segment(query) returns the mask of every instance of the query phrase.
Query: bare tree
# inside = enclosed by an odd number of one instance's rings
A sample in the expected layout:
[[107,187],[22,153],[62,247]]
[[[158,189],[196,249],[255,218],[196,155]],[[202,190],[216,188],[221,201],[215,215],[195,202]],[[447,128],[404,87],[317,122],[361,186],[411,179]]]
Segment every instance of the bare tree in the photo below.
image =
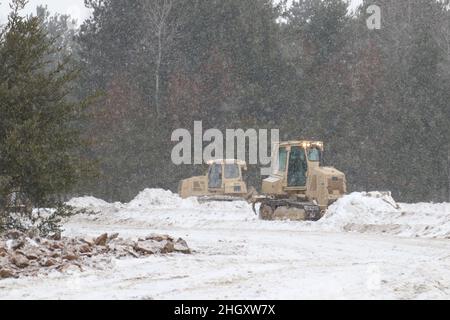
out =
[[174,2],[173,0],[146,0],[144,5],[145,17],[145,22],[149,32],[149,36],[147,39],[147,46],[150,50],[152,57],[155,63],[155,91],[154,100],[157,116],[160,117],[161,113],[160,99],[161,93],[161,68],[163,63],[164,55],[170,48],[173,45],[177,29],[177,24],[176,20],[171,20],[170,17],[173,10]]

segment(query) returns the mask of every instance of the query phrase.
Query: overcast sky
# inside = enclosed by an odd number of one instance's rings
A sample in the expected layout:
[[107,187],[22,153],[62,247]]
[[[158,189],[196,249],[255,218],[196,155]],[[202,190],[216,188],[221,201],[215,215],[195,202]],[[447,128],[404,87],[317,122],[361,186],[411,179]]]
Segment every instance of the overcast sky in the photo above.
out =
[[[51,12],[57,12],[63,14],[70,14],[72,17],[77,19],[79,23],[89,16],[89,10],[84,7],[84,0],[29,0],[29,3],[26,8],[25,12],[29,13],[34,12],[36,7],[41,4],[47,5]],[[0,0],[0,21],[4,22],[8,14],[9,10],[9,0]]]
[[[35,12],[36,6],[40,4],[47,5],[51,12],[57,12],[63,14],[70,14],[72,17],[77,19],[79,23],[89,16],[89,10],[84,7],[84,0],[29,0],[29,3],[25,11],[28,13]],[[4,22],[8,14],[9,10],[8,0],[0,0],[0,22]],[[353,8],[363,1],[361,0],[351,0]],[[136,0],[129,0],[134,1]]]

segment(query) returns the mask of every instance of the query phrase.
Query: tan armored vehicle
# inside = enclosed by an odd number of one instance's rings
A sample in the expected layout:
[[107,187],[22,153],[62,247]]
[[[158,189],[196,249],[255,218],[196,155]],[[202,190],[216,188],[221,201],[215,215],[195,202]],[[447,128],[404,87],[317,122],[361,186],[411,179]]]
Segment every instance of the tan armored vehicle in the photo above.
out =
[[213,160],[208,162],[209,170],[205,176],[192,177],[192,178],[180,181],[178,191],[181,198],[196,197],[202,202],[207,201],[229,201],[244,200],[247,195],[247,186],[243,179],[243,170],[247,169],[245,161],[235,160]]
[[253,197],[252,201],[254,210],[256,214],[255,204],[261,203],[259,214],[260,218],[266,220],[306,220],[315,221],[320,219],[330,205],[346,193],[346,179],[343,173],[332,167],[322,167],[323,153],[323,142],[313,141],[289,141],[275,145],[273,164],[273,171],[270,177],[264,180],[262,186],[262,195]]

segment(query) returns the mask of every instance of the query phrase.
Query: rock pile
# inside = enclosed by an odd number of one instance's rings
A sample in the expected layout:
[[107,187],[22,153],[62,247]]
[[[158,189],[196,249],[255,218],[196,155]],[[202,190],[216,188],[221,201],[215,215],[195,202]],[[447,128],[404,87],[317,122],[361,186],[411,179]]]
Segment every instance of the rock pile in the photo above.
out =
[[120,238],[118,234],[104,234],[96,238],[70,238],[57,236],[49,238],[30,237],[19,231],[10,231],[0,236],[0,279],[11,278],[17,278],[21,276],[31,276],[46,275],[53,271],[63,272],[73,268],[83,271],[84,267],[91,267],[95,268],[98,262],[113,258],[119,259],[128,257],[139,258],[157,254],[181,253],[190,255],[191,251],[186,242],[181,238],[177,240],[167,235],[151,235],[136,241]]

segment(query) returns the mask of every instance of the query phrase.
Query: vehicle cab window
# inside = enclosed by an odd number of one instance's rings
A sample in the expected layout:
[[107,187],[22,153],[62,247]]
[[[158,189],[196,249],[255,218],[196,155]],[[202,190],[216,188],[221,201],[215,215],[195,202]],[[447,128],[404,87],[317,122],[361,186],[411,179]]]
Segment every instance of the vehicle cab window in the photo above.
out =
[[218,189],[222,187],[222,165],[220,164],[213,164],[210,168],[209,172],[209,176],[208,187],[211,189]]
[[287,149],[284,147],[279,149],[278,167],[278,171],[283,174],[286,170],[287,162]]
[[226,164],[225,167],[225,179],[236,179],[240,178],[240,173],[239,166],[236,164]]
[[314,162],[320,162],[321,160],[321,150],[317,148],[310,148],[308,151],[308,157],[309,161]]
[[306,186],[307,175],[308,165],[307,167],[306,151],[303,147],[293,146],[291,149],[289,160],[288,181],[288,187],[302,187]]

